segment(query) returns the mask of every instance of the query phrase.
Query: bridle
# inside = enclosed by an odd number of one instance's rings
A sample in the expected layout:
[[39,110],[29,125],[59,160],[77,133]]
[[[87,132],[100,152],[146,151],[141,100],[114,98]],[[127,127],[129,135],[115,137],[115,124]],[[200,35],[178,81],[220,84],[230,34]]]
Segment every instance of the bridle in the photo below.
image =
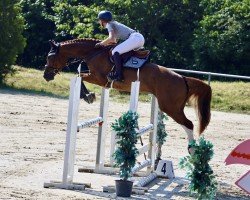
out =
[[[79,58],[75,59],[71,62],[67,62],[66,66],[64,67],[67,67],[72,64],[79,62],[81,63],[83,61],[88,65],[89,62],[97,56],[105,52],[113,47],[113,45],[109,45],[104,47],[98,51],[89,53],[86,57]],[[50,70],[50,73],[53,73],[53,77],[54,76],[60,73],[60,70],[53,67],[48,67],[52,70]],[[56,56],[58,54],[60,46],[60,45],[59,43],[58,48],[55,52],[50,52],[48,55],[48,57],[52,56]],[[54,66],[55,60],[54,58],[52,65],[53,66]],[[47,67],[49,66],[45,65],[45,67]]]
[[[51,70],[48,72],[53,74],[53,76],[54,76],[58,74],[59,74],[60,70],[56,68],[52,67],[49,67],[46,63],[45,68],[46,69],[47,68]],[[49,53],[48,57],[53,56],[55,56],[57,54],[51,55]],[[52,66],[54,66],[55,60],[54,58]]]

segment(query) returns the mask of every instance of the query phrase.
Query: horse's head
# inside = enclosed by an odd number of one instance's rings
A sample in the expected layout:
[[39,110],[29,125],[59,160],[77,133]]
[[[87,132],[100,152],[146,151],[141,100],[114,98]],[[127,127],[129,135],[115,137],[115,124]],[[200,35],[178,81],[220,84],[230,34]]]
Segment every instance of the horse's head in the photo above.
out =
[[47,62],[45,66],[44,77],[46,81],[49,81],[54,79],[55,75],[61,71],[63,67],[65,67],[67,62],[67,58],[66,57],[60,50],[60,43],[56,43],[55,41],[49,41],[51,46],[50,52],[48,54],[47,58]]

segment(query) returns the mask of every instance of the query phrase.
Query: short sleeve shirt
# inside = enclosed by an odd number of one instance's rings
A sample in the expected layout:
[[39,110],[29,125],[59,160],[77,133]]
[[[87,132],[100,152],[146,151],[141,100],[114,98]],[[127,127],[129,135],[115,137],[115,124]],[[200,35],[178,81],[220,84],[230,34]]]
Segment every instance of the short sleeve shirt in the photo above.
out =
[[130,35],[131,33],[136,32],[136,31],[116,21],[112,21],[107,23],[106,27],[108,31],[109,32],[114,31],[114,35],[116,39],[126,40]]

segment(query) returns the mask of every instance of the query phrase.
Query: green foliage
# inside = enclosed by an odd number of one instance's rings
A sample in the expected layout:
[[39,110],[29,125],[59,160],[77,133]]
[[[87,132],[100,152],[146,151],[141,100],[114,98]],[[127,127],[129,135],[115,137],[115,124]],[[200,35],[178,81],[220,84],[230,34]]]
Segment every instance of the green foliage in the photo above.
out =
[[191,43],[193,39],[193,31],[196,27],[196,25],[202,16],[198,1],[192,0],[185,2],[181,0],[156,1],[146,0],[133,1],[129,0],[115,0],[111,1],[105,0],[105,6],[115,14],[115,19],[116,19],[141,32],[144,36],[146,41],[144,46],[152,51],[152,60],[160,64],[168,66],[186,68],[191,65],[193,56],[193,51],[191,47]]
[[37,67],[44,65],[46,55],[49,49],[48,40],[53,38],[59,41],[77,38],[95,38],[102,39],[107,37],[107,30],[100,27],[97,18],[97,13],[102,10],[110,10],[114,15],[114,19],[123,23],[139,31],[144,35],[146,40],[145,47],[152,51],[152,61],[165,66],[189,69],[205,70],[214,72],[233,73],[248,75],[250,74],[249,68],[250,58],[249,26],[250,0],[203,0],[199,1],[193,0],[174,0],[162,1],[140,0],[136,1],[130,0],[106,0],[102,1],[92,0],[21,0],[22,11],[26,22],[25,31],[24,35],[27,39],[27,46],[23,55],[19,57],[18,63],[22,65]]
[[69,35],[75,38],[78,37],[93,37],[103,39],[101,38],[107,37],[107,30],[100,28],[100,26],[97,22],[97,13],[102,10],[106,9],[112,11],[115,20],[119,21],[141,32],[145,36],[146,40],[145,46],[153,51],[152,58],[153,60],[157,60],[159,64],[169,65],[173,67],[182,67],[186,68],[192,61],[193,53],[191,46],[193,35],[193,31],[200,18],[201,20],[201,11],[199,8],[199,3],[194,0],[185,3],[181,0],[159,1],[143,0],[137,1],[125,0],[87,1],[73,0],[69,1],[65,0],[55,0],[55,5],[53,8],[55,14],[52,19],[54,20],[56,27],[56,34],[62,36]]
[[202,3],[205,9],[205,13],[202,20],[199,23],[199,27],[195,33],[195,39],[193,43],[193,48],[195,52],[195,68],[202,70],[207,70],[215,72],[234,73],[245,75],[250,75],[249,65],[250,61],[250,0],[244,0],[240,1],[234,0],[203,0]]
[[53,1],[49,0],[21,0],[20,4],[22,9],[22,14],[26,22],[25,26],[24,35],[27,40],[27,45],[25,49],[23,54],[19,56],[18,60],[18,64],[28,67],[34,67],[38,68],[45,65],[46,61],[46,57],[48,52],[50,48],[48,41],[55,38],[54,32],[55,28],[54,22],[48,17],[54,14],[51,8],[53,5]]
[[192,155],[187,156],[181,159],[179,164],[181,168],[185,168],[187,171],[187,176],[191,181],[189,188],[190,193],[195,195],[199,200],[210,199],[215,199],[215,197],[217,189],[217,183],[214,176],[213,171],[208,163],[212,158],[214,153],[213,150],[213,144],[210,142],[205,140],[204,137],[201,137],[198,142],[194,141],[193,142],[189,144],[194,150],[194,154]]
[[157,137],[156,139],[157,143],[160,143],[158,144],[163,145],[166,140],[167,135],[168,135],[165,128],[166,124],[163,122],[166,120],[168,120],[168,118],[166,114],[160,111],[159,113],[158,111],[158,117],[157,132]]
[[138,154],[138,150],[135,145],[136,145],[138,139],[136,129],[138,129],[138,114],[135,112],[129,111],[125,113],[117,120],[111,125],[112,129],[112,130],[116,132],[116,136],[120,139],[117,143],[117,148],[113,156],[114,156],[115,162],[115,166],[120,168],[119,172],[120,176],[123,180],[127,180],[131,175],[131,171],[134,166],[136,162],[136,157]]
[[168,120],[168,118],[166,114],[160,111],[158,112],[158,116],[157,133],[156,140],[157,146],[157,150],[156,157],[159,161],[161,158],[162,152],[161,148],[162,150],[162,144],[163,146],[164,142],[166,142],[167,133],[165,128],[165,124],[166,125],[164,121],[167,120]]
[[71,0],[72,1],[64,0],[54,0],[55,4],[52,10],[56,13],[53,17],[56,27],[56,35],[63,37],[68,36],[75,38],[94,38],[92,37],[99,38],[103,38],[105,37],[100,35],[99,26],[97,19],[97,15],[101,8],[99,8],[98,4],[95,4],[95,1],[91,1]]
[[16,0],[1,0],[0,5],[0,83],[2,83],[8,73],[12,73],[14,71],[12,67],[12,66],[15,62],[16,58],[17,55],[22,52],[25,45],[25,40],[22,34],[24,23],[24,21],[20,14],[20,10]]

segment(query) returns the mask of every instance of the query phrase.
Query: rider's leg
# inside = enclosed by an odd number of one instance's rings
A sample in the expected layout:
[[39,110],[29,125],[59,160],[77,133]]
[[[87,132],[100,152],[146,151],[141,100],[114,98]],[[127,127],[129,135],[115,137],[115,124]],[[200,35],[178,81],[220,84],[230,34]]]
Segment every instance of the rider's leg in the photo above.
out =
[[122,81],[123,79],[122,69],[123,65],[122,64],[122,60],[121,56],[119,52],[115,52],[112,57],[113,57],[113,58],[115,65],[115,73],[111,73],[110,76],[111,79],[113,80]]
[[108,78],[112,80],[116,80],[120,81],[123,80],[122,69],[123,65],[122,64],[122,60],[120,55],[122,54],[141,47],[144,45],[144,37],[139,33],[133,33],[129,38],[120,44],[115,47],[112,51],[113,58],[115,63],[115,73],[113,73],[109,74]]

